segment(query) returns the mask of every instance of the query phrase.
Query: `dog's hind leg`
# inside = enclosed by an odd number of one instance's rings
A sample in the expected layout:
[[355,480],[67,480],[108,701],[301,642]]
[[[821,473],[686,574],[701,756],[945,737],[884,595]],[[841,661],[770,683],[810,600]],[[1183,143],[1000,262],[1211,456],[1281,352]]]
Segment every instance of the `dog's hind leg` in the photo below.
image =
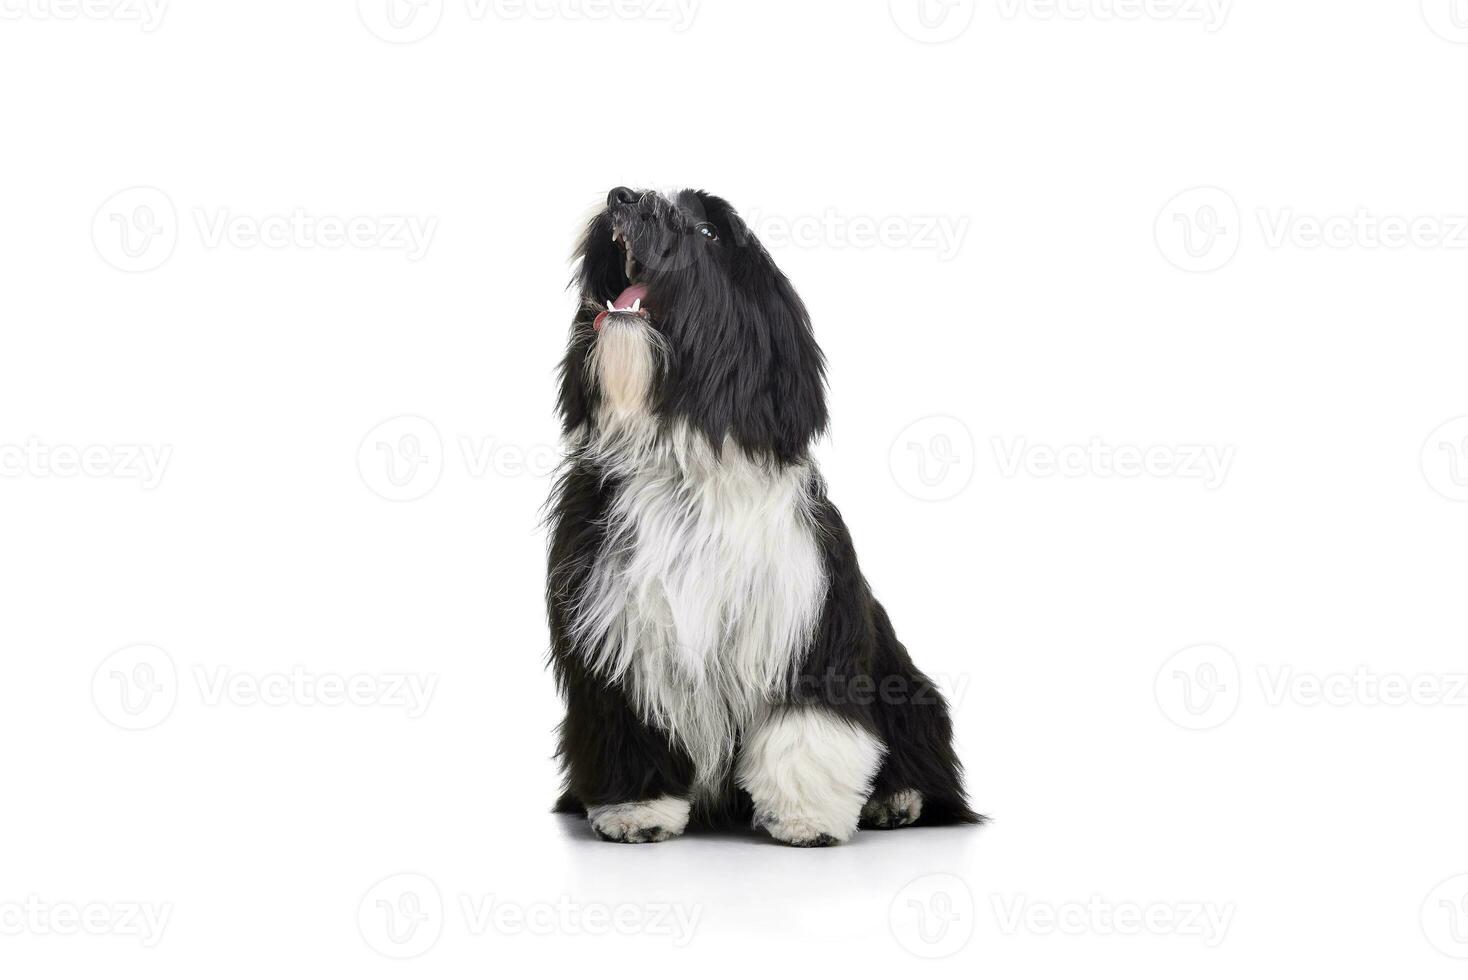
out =
[[879,739],[859,724],[818,705],[788,705],[772,709],[748,729],[736,766],[737,783],[753,798],[755,825],[765,829],[776,839],[795,846],[825,846],[846,841],[856,832],[861,812],[885,749]]
[[874,601],[874,621],[877,643],[874,671],[881,679],[871,706],[874,726],[889,748],[874,782],[871,798],[862,815],[862,826],[887,830],[915,824],[979,823],[983,818],[969,809],[962,785],[961,767],[953,745],[953,733],[948,704],[934,683],[916,667],[897,638],[885,611]]

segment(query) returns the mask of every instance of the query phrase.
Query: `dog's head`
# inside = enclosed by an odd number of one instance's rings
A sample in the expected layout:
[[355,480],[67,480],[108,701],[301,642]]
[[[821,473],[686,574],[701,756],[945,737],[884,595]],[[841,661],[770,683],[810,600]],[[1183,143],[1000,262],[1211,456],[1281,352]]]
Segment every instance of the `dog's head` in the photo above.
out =
[[643,432],[664,432],[682,422],[720,450],[728,440],[748,454],[784,463],[799,460],[826,424],[823,357],[813,337],[807,312],[787,279],[727,201],[700,191],[683,191],[672,198],[619,186],[609,193],[606,207],[592,220],[579,247],[577,279],[583,305],[573,323],[571,343],[563,365],[560,406],[566,430],[608,436],[611,430],[636,426]]

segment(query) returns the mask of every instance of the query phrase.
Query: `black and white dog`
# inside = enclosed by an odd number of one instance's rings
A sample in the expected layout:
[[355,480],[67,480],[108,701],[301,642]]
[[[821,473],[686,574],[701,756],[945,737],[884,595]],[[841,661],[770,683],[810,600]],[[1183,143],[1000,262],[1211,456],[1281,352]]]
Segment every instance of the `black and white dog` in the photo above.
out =
[[681,833],[691,821],[750,819],[783,843],[812,847],[847,841],[860,826],[882,827],[979,821],[965,801],[946,702],[911,660],[861,573],[849,534],[808,452],[827,424],[823,359],[796,291],[728,203],[704,192],[684,191],[674,198],[617,187],[580,242],[577,281],[582,301],[561,368],[560,406],[569,456],[551,499],[548,594],[552,665],[567,708],[558,743],[567,785],[558,810],[585,813],[599,838],[625,842],[663,841]]

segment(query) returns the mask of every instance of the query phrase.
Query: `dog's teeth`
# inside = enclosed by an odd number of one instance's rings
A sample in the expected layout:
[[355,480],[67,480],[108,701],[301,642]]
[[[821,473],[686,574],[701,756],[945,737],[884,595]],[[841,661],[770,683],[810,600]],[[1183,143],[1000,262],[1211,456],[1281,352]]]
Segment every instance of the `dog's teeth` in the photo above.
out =
[[614,311],[616,309],[612,300],[607,300],[607,307],[608,311]]
[[634,302],[631,308],[634,313],[640,311],[641,298],[637,298]]

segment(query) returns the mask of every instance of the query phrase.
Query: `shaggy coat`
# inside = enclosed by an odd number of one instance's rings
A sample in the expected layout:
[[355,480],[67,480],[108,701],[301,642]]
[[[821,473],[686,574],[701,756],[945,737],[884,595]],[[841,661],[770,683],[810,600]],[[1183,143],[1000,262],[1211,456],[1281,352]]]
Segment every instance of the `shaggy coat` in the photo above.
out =
[[827,425],[823,360],[804,306],[787,279],[727,202],[700,191],[665,196],[616,187],[580,242],[576,283],[581,300],[562,367],[559,402],[568,454],[551,498],[548,601],[552,666],[566,709],[558,744],[567,787],[557,809],[586,813],[597,836],[623,842],[665,841],[693,822],[749,820],[783,842],[801,846],[839,844],[861,827],[978,821],[964,798],[947,705],[933,683],[916,668],[861,573],[850,536],[809,453]]

